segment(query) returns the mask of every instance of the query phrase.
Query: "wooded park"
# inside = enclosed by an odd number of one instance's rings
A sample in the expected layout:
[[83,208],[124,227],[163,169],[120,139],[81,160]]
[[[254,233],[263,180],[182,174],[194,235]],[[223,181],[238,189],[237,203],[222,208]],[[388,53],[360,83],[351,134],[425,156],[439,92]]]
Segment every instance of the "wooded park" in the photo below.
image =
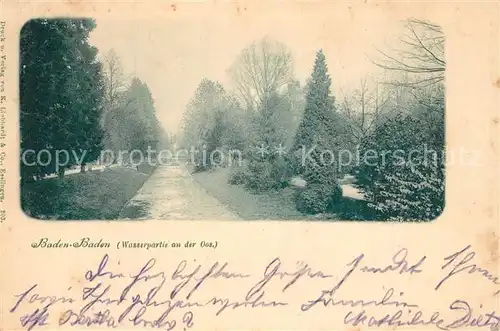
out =
[[[402,22],[402,31],[395,46],[375,48],[375,56],[370,59],[374,70],[352,80],[358,83],[348,86],[336,86],[335,73],[329,72],[328,57],[320,45],[310,64],[310,75],[306,81],[299,80],[294,71],[294,55],[286,44],[267,36],[248,44],[227,67],[228,84],[209,77],[202,78],[183,112],[178,132],[167,132],[158,115],[173,109],[159,109],[146,81],[125,70],[119,54],[113,49],[103,53],[89,42],[89,36],[98,24],[93,19],[35,19],[26,23],[21,31],[20,94],[21,157],[20,164],[21,206],[28,216],[43,219],[237,219],[396,221],[426,221],[436,219],[444,209],[445,177],[445,72],[444,35],[440,27],[426,21],[411,19]],[[125,161],[117,157],[121,151],[138,151],[145,154],[153,146],[156,151],[198,150],[193,159],[176,164]],[[104,151],[111,156],[104,167],[102,157]],[[177,91],[164,91],[174,96]]]

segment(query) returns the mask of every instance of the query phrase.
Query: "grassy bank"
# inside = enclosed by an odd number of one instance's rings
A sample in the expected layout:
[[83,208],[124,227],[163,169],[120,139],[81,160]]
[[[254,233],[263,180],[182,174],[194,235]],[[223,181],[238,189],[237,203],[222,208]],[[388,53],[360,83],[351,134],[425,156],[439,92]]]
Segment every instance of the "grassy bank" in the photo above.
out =
[[110,168],[103,171],[95,171],[70,175],[61,180],[54,178],[39,181],[23,185],[21,189],[21,205],[23,210],[28,216],[40,219],[73,220],[116,219],[120,211],[127,201],[132,198],[141,187],[153,170],[147,167],[139,167],[140,172],[132,168]]
[[294,194],[294,189],[289,187],[284,189],[258,194],[251,193],[241,185],[232,185],[228,184],[228,180],[230,173],[230,168],[219,168],[219,169],[192,174],[196,181],[210,194],[216,198],[241,217],[246,220],[268,219],[277,220],[287,219],[292,220],[373,220],[374,216],[368,208],[365,201],[344,197],[340,203],[336,206],[336,210],[329,213],[318,215],[306,215],[301,213],[296,210],[293,196]]
[[249,192],[241,185],[232,185],[228,184],[228,180],[230,172],[230,168],[220,168],[220,169],[192,174],[195,179],[208,193],[216,198],[241,217],[248,220],[255,219],[302,219],[306,217],[297,211],[293,203],[293,190],[288,188],[280,191],[275,191],[262,194],[253,194]]

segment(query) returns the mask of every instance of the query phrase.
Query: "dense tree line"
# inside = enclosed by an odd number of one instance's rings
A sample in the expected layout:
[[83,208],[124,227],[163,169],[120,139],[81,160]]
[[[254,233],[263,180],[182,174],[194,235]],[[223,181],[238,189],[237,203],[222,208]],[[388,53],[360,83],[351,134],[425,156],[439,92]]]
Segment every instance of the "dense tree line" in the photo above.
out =
[[[403,220],[422,220],[433,219],[441,213],[444,206],[444,37],[439,27],[425,21],[409,20],[405,23],[406,32],[401,40],[402,48],[389,51],[379,50],[380,58],[372,62],[386,72],[382,77],[362,76],[358,87],[344,92],[337,100],[331,90],[331,81],[325,56],[321,49],[317,53],[311,75],[304,87],[294,79],[291,54],[284,45],[266,38],[245,48],[229,70],[235,86],[234,97],[219,83],[203,80],[185,114],[184,133],[186,143],[207,146],[207,151],[236,148],[243,151],[244,167],[235,167],[229,180],[233,184],[241,184],[255,192],[280,189],[290,184],[290,179],[299,176],[308,184],[302,189],[297,191],[295,200],[298,210],[307,213],[335,212],[342,202],[342,190],[338,180],[345,174],[355,175],[357,181],[356,186],[364,193],[369,206],[379,219]],[[350,152],[349,157],[361,155],[359,160],[343,160],[346,154],[339,151]],[[205,170],[221,164],[215,160],[215,164],[203,167],[197,166],[197,170]],[[300,151],[312,149],[305,161]],[[283,146],[285,153],[277,153],[273,148]],[[264,152],[259,146],[271,148]],[[396,151],[404,152],[398,156]]]
[[[97,49],[88,43],[89,34],[95,27],[94,21],[86,19],[61,20],[37,19],[27,22],[22,29],[20,41],[20,104],[21,148],[22,152],[30,150],[35,152],[25,153],[25,162],[21,162],[21,177],[25,179],[52,173],[58,170],[60,175],[64,173],[64,167],[56,168],[56,150],[77,151],[87,151],[83,163],[91,162],[97,158],[102,147],[102,132],[99,121],[103,109],[104,93],[104,85],[101,65],[96,59]],[[79,160],[70,151],[67,166],[71,166]],[[50,154],[37,154],[42,150],[47,150]],[[36,155],[41,156],[37,162]]]
[[217,149],[226,150],[243,148],[242,142],[244,139],[244,127],[242,127],[244,114],[235,98],[231,97],[220,83],[212,81],[207,79],[203,79],[198,86],[193,97],[190,101],[184,115],[183,127],[184,133],[182,141],[183,146],[188,149],[192,149],[196,151],[195,158],[197,171],[206,170],[221,162],[221,155],[214,155],[211,159],[208,155]]
[[101,122],[105,132],[104,139],[104,148],[113,151],[115,161],[120,162],[117,158],[120,152],[139,150],[145,153],[149,147],[153,150],[166,147],[168,143],[167,135],[157,119],[154,101],[149,87],[137,77],[132,77],[124,72],[121,62],[114,50],[110,50],[103,59],[104,69],[104,78],[106,85],[105,110]]
[[[57,172],[62,178],[65,169],[78,164],[85,170],[85,165],[97,160],[105,148],[115,151],[137,149],[145,151],[148,145],[165,139],[166,135],[157,120],[152,96],[147,85],[136,78],[130,79],[124,74],[117,55],[112,51],[100,62],[97,48],[89,44],[89,35],[96,26],[92,19],[36,19],[28,22],[22,28],[20,39],[20,80],[21,176],[24,182]],[[65,155],[59,151],[67,151]]]

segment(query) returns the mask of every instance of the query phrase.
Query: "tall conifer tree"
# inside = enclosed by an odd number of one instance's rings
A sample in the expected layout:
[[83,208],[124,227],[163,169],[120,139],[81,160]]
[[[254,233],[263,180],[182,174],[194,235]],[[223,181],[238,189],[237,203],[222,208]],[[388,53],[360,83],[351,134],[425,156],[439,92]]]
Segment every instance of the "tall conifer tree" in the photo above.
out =
[[336,183],[336,163],[335,159],[338,146],[337,139],[338,127],[337,118],[334,105],[334,98],[331,94],[331,79],[329,75],[325,57],[322,50],[318,50],[316,57],[314,67],[311,77],[308,83],[308,92],[306,98],[306,105],[303,117],[296,134],[293,150],[298,157],[294,160],[295,173],[303,176],[306,181],[310,184],[316,183],[318,184],[333,185]]
[[[66,168],[79,161],[90,162],[98,157],[101,147],[102,132],[99,123],[102,110],[104,91],[100,63],[96,60],[97,49],[88,43],[89,34],[96,26],[92,19],[35,19],[26,23],[21,31],[20,51],[20,104],[21,146],[22,152],[29,150],[36,152],[26,154],[25,161],[21,160],[21,175],[24,180],[29,180],[34,176],[41,176],[59,171],[60,176],[64,173],[63,164],[55,165],[57,150],[67,151],[71,157],[73,151],[85,154],[82,160],[76,160],[73,156],[69,160],[61,159],[60,163],[68,161]],[[36,163],[35,154],[42,150],[47,150],[50,154]]]

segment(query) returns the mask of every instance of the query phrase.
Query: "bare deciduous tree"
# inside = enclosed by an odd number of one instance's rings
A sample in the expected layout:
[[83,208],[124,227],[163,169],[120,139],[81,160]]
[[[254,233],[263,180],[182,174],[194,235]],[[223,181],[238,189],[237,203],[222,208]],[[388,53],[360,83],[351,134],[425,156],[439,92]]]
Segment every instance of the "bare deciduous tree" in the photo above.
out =
[[108,111],[113,108],[117,105],[120,93],[124,91],[127,87],[127,83],[130,78],[124,73],[120,58],[112,48],[105,56],[103,60],[103,65],[106,87],[106,95],[107,107],[106,107]]
[[293,75],[291,54],[285,45],[267,38],[261,40],[253,43],[242,51],[235,63],[228,70],[235,85],[236,93],[242,104],[250,108],[254,108],[262,103],[270,97],[272,93],[291,81]]
[[118,132],[117,127],[119,120],[119,116],[123,115],[121,111],[129,105],[124,102],[124,94],[127,88],[130,77],[124,73],[121,61],[113,48],[104,57],[102,62],[105,86],[105,103],[101,119],[101,125],[104,130],[104,143],[107,148],[113,148],[119,145],[119,141],[124,139],[119,137],[120,133]]
[[[404,83],[408,86],[427,86],[440,83],[444,80],[444,76],[446,64],[444,50],[444,44],[445,38],[441,27],[424,20],[408,19],[405,23],[404,33],[400,39],[400,44],[404,46],[399,48],[394,48],[390,51],[377,50],[381,56],[381,59],[373,61],[377,66],[387,70],[401,72],[412,78],[412,79]],[[397,84],[402,84],[398,80]]]
[[365,76],[360,79],[358,87],[349,95],[342,90],[342,100],[339,109],[347,120],[349,125],[348,130],[355,142],[359,142],[367,135],[384,113],[384,110],[389,101],[389,96],[378,86],[380,85],[378,81],[371,82],[369,76]]

